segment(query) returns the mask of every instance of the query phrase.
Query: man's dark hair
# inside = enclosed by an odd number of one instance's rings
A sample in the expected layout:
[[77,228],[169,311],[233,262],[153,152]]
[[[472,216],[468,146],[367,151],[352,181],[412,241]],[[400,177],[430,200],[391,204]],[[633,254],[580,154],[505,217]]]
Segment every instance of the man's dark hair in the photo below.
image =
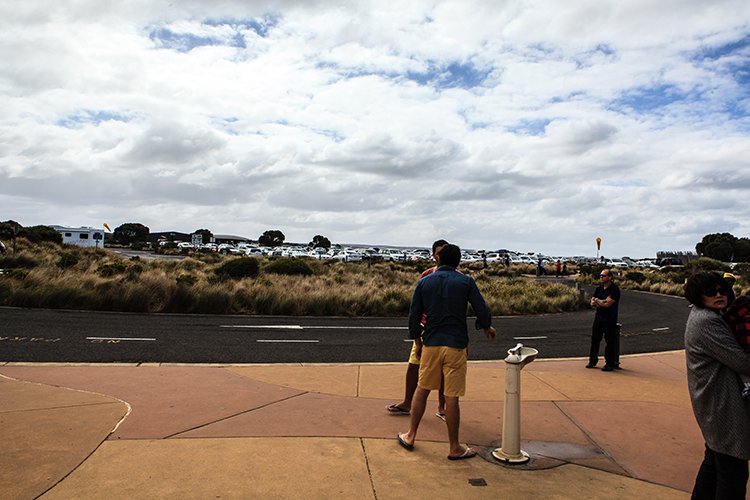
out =
[[709,290],[716,288],[726,290],[729,294],[730,288],[722,276],[715,272],[706,271],[696,273],[689,277],[684,285],[685,298],[695,307],[703,308],[703,295]]
[[455,268],[459,266],[461,258],[461,252],[460,248],[456,245],[450,244],[445,244],[439,253],[440,264],[449,266]]
[[437,248],[443,246],[448,245],[447,241],[443,239],[440,239],[435,241],[432,245],[432,254],[434,255]]

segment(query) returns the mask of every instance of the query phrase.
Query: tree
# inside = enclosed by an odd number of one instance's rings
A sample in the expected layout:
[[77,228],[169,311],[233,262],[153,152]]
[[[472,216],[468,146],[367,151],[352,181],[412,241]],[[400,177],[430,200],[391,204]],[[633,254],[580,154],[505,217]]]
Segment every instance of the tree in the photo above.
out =
[[200,234],[202,237],[202,244],[206,244],[210,242],[213,237],[213,233],[210,230],[206,229],[201,229],[194,231],[193,234]]
[[23,228],[20,224],[12,220],[10,220],[0,223],[0,240],[4,239],[9,240],[13,239],[20,233]]
[[52,243],[62,244],[63,239],[61,233],[49,226],[42,225],[33,226],[24,228],[19,232],[19,236],[23,236],[33,243],[39,243],[45,241],[54,242]]
[[149,228],[142,224],[138,223],[126,223],[119,226],[114,230],[113,235],[114,240],[123,245],[129,245],[135,242],[141,242],[146,240],[150,232]]
[[[731,252],[737,239],[736,237],[729,233],[712,233],[704,236],[701,242],[696,245],[696,252],[700,255],[724,261],[731,259]],[[723,259],[718,256],[711,253],[711,252],[718,251],[724,255],[728,244],[730,251],[729,259]],[[720,245],[719,243],[725,243],[724,245]],[[715,243],[718,245],[710,246]]]
[[733,246],[729,241],[723,240],[715,240],[704,247],[704,256],[723,262],[728,262],[732,260],[733,254]]
[[331,248],[331,243],[329,239],[321,235],[316,235],[310,243],[309,246],[316,248],[321,247],[327,250]]
[[746,238],[740,238],[735,242],[734,249],[734,253],[733,258],[734,262],[750,262],[750,239]]
[[259,244],[269,246],[279,246],[283,244],[285,239],[285,235],[279,230],[267,230],[260,236],[258,240]]

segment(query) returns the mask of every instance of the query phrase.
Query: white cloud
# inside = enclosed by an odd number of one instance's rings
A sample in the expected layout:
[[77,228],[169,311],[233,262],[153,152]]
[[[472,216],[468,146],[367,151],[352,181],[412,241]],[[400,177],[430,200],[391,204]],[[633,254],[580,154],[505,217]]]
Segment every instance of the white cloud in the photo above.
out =
[[578,2],[358,2],[355,7],[326,1],[241,2],[237,1],[129,2],[123,5],[90,1],[69,3],[49,1],[0,4],[0,218],[28,224],[114,225],[140,221],[154,230],[192,231],[198,227],[255,238],[267,229],[281,229],[291,241],[306,242],[319,233],[336,242],[425,245],[442,236],[468,247],[534,250],[556,254],[595,254],[594,237],[602,235],[607,255],[649,256],[662,249],[692,249],[705,233],[729,231],[747,237],[750,142],[750,14],[742,1]]

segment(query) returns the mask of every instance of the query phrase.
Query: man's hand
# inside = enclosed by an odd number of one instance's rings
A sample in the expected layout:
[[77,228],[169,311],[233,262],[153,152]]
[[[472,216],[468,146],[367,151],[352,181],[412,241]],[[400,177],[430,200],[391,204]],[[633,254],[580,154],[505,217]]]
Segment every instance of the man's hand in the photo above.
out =
[[486,337],[490,340],[494,340],[496,337],[496,329],[492,326],[488,327],[490,328],[485,328],[484,331]]
[[419,339],[415,341],[415,357],[421,361],[421,357],[423,345],[421,339]]

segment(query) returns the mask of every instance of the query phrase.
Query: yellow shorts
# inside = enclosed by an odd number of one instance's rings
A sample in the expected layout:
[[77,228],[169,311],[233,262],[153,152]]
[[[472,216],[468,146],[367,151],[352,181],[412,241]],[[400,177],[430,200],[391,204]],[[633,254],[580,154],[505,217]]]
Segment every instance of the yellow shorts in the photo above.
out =
[[464,396],[466,384],[467,358],[467,349],[462,349],[443,346],[423,346],[420,365],[418,387],[427,390],[439,390],[441,382],[441,378],[444,379],[444,396],[455,397]]
[[415,340],[412,344],[412,346],[408,362],[410,364],[416,365],[420,365],[420,360],[421,359],[416,356],[416,343]]

